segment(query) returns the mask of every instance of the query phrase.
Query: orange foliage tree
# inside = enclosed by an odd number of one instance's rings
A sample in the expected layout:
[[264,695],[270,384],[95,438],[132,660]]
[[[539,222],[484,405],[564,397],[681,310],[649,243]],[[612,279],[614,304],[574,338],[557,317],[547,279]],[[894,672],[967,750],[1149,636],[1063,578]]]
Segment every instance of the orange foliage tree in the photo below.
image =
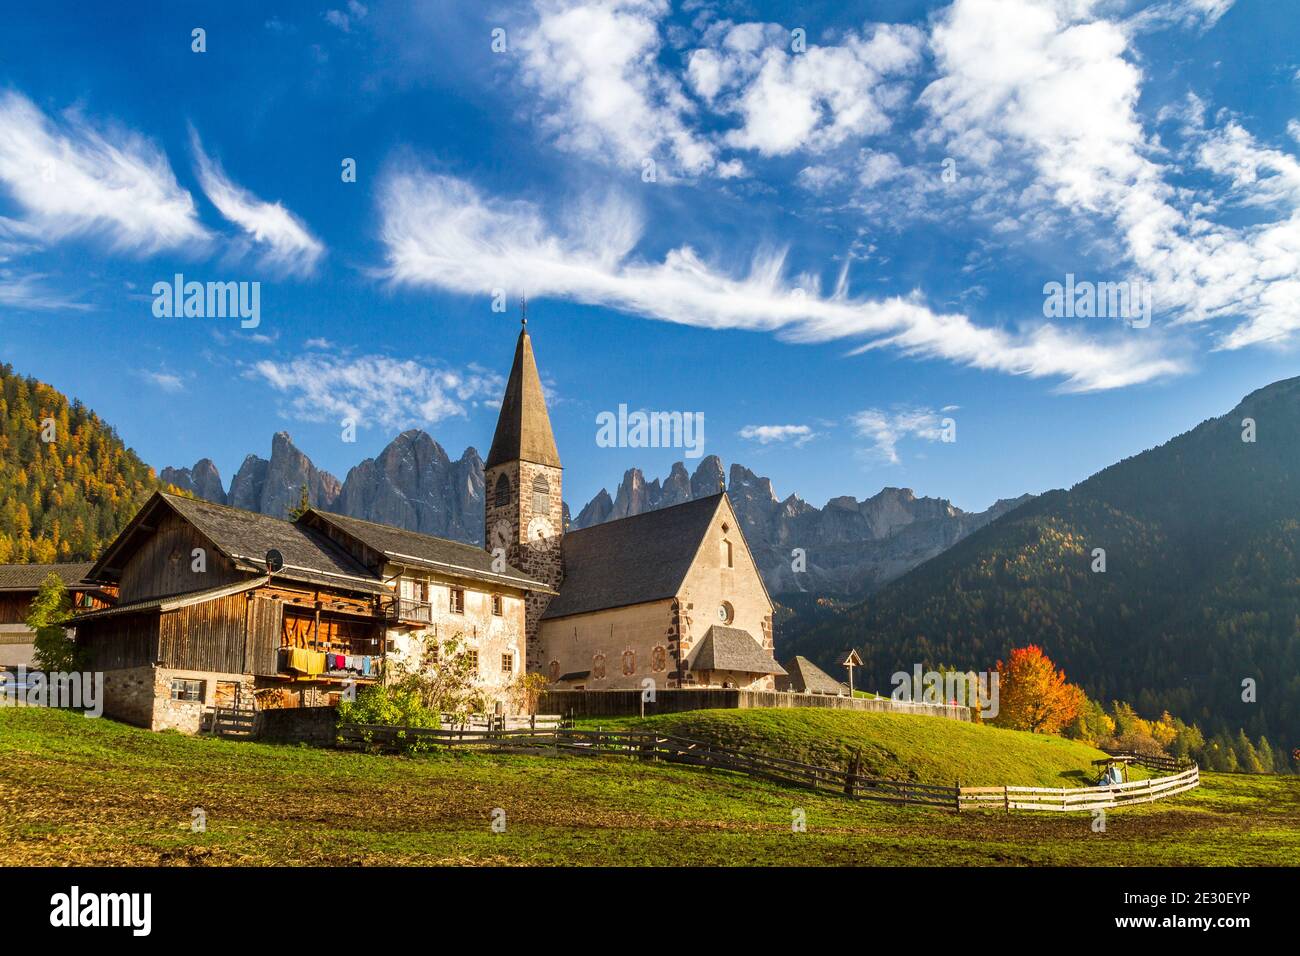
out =
[[1058,669],[1037,645],[1030,645],[1022,648],[1013,648],[1006,663],[999,659],[996,668],[999,679],[999,711],[993,723],[1007,728],[1045,733],[1057,733],[1077,716],[1085,700],[1085,696],[1080,688],[1067,682],[1063,670]]

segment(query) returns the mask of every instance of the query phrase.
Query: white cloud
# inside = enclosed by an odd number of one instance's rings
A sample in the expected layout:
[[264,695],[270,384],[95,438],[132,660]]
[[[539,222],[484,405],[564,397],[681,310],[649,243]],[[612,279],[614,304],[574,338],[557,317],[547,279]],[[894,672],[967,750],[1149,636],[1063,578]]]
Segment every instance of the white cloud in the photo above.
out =
[[[1143,74],[1128,56],[1133,25],[1098,18],[1104,5],[1095,0],[957,0],[936,22],[931,41],[940,75],[924,92],[921,101],[932,113],[926,136],[971,163],[1004,165],[1027,158],[1037,178],[1036,187],[1058,207],[1091,224],[1109,223],[1132,267],[1153,288],[1156,310],[1184,323],[1231,319],[1241,324],[1219,335],[1219,346],[1230,348],[1266,341],[1280,342],[1300,330],[1300,293],[1296,277],[1300,259],[1300,209],[1270,223],[1230,228],[1207,218],[1213,210],[1188,191],[1171,186],[1157,146],[1148,140],[1137,110]],[[1233,180],[1244,201],[1275,202],[1288,196],[1294,161],[1258,147],[1250,136],[1231,124],[1211,138],[1199,161]],[[1226,4],[1202,3],[1178,7],[1209,22],[1228,8]]]
[[1078,391],[1119,387],[1184,371],[1182,362],[1159,355],[1157,335],[1088,337],[1071,330],[1042,326],[1023,332],[975,325],[966,315],[934,313],[917,294],[876,299],[850,297],[844,271],[832,293],[823,296],[817,275],[786,276],[783,250],[756,253],[749,274],[738,278],[709,265],[689,245],[670,250],[662,261],[648,262],[633,254],[642,232],[638,211],[617,198],[567,205],[563,228],[553,227],[534,204],[486,198],[465,181],[409,168],[389,172],[380,186],[381,231],[387,257],[386,277],[396,284],[484,295],[501,286],[539,296],[551,295],[653,318],[700,327],[773,332],[790,341],[821,342],[850,338],[867,341],[859,350],[890,347],[917,357],[944,359],[965,366],[1026,376],[1062,378],[1064,389]]
[[255,363],[246,374],[291,397],[288,409],[300,420],[315,422],[337,422],[350,419],[364,428],[374,425],[391,430],[431,425],[446,418],[465,414],[467,404],[498,397],[505,385],[500,375],[475,367],[460,371],[434,367],[412,360],[399,360],[379,355],[349,357],[312,354],[281,362],[266,360]]
[[764,445],[789,442],[798,447],[810,440],[815,435],[808,425],[749,425],[742,428],[738,433],[740,437],[749,440],[755,440]]
[[209,237],[199,220],[192,196],[179,186],[164,154],[155,145],[132,131],[116,128],[97,129],[77,113],[66,113],[61,121],[50,120],[25,96],[12,91],[0,94],[0,182],[26,214],[22,224],[30,238],[46,243],[84,234],[105,237],[114,249],[142,253],[186,247]]
[[[662,46],[658,23],[670,9],[666,0],[610,0],[595,4],[572,0],[537,0],[537,23],[518,40],[523,57],[523,80],[541,95],[543,129],[564,149],[621,166],[640,169],[645,159],[655,160],[658,175],[699,175],[710,171],[718,163],[714,144],[691,129],[688,118],[695,108],[674,76],[657,62]],[[724,174],[736,175],[735,165],[724,168]]]
[[183,390],[183,381],[178,375],[168,372],[147,370],[140,373],[142,378],[164,391],[171,393],[176,393]]
[[870,407],[851,416],[850,422],[858,434],[872,442],[871,455],[892,464],[897,464],[901,461],[897,451],[898,443],[907,438],[915,438],[933,442],[941,440],[944,426],[939,413],[925,408],[898,406],[891,410]]
[[44,285],[45,275],[33,273],[23,274],[16,273],[11,270],[0,270],[0,306],[17,309],[34,310],[87,310],[90,306],[68,299]]
[[1287,133],[1300,145],[1300,121],[1296,120],[1289,120],[1287,126]]
[[328,23],[346,33],[351,32],[352,25],[366,16],[368,12],[367,8],[357,0],[349,0],[346,11],[338,9],[327,10],[323,17]]
[[899,102],[901,90],[885,82],[888,77],[911,72],[919,62],[925,34],[913,26],[876,25],[869,37],[849,31],[838,46],[808,45],[804,52],[793,51],[790,32],[775,24],[746,23],[728,28],[716,46],[693,51],[688,62],[688,78],[695,93],[720,110],[740,116],[743,125],[725,135],[727,144],[769,156],[787,154],[801,149],[822,150],[862,136],[881,133],[890,128],[889,110]]
[[264,267],[283,273],[305,275],[313,273],[325,250],[323,244],[310,233],[304,223],[280,204],[266,202],[231,181],[218,162],[210,158],[204,151],[197,132],[191,129],[191,141],[196,163],[196,173],[207,196],[224,217],[241,228],[262,251],[261,262]]

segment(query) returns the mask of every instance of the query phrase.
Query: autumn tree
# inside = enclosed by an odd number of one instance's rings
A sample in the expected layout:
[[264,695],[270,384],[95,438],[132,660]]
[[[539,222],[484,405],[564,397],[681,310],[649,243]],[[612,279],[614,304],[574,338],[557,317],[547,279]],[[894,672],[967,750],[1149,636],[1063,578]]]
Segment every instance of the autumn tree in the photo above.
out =
[[1039,733],[1057,733],[1077,717],[1085,699],[1082,689],[1067,682],[1063,670],[1058,669],[1036,644],[1021,648],[1013,648],[1007,662],[998,661],[996,669],[999,680],[999,713],[993,722],[999,726]]
[[57,574],[51,572],[43,582],[31,603],[25,623],[34,632],[33,647],[33,662],[39,670],[47,672],[68,672],[76,669],[78,655],[74,643],[69,637],[65,628],[72,615],[71,600],[66,587]]

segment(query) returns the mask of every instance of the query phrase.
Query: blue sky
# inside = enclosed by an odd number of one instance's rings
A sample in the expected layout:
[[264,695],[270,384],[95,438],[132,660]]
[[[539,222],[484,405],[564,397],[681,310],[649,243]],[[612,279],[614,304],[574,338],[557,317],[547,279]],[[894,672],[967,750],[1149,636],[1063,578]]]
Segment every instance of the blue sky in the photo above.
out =
[[[998,498],[1067,485],[1228,409],[1247,391],[1297,373],[1300,279],[1300,17],[1292,4],[1245,0],[994,0],[803,4],[545,0],[534,3],[143,3],[134,10],[53,2],[10,12],[0,42],[0,358],[93,406],[155,468],[213,457],[227,483],[246,453],[266,454],[277,429],[339,478],[405,427],[425,428],[455,457],[470,444],[486,455],[524,293],[574,508],[633,466],[662,477],[680,450],[597,447],[595,415],[619,407],[704,413],[706,453],[741,462],[812,503],[898,484],[978,510]],[[180,272],[190,281],[260,282],[260,324],[246,330],[235,317],[155,317],[153,287]],[[1151,317],[1045,317],[1044,286],[1067,276],[1149,292]],[[342,419],[358,421],[355,443],[342,441]],[[943,419],[956,421],[956,442],[941,441]],[[356,182],[343,182],[343,160],[356,160]],[[506,312],[493,312],[493,290],[506,290]]]

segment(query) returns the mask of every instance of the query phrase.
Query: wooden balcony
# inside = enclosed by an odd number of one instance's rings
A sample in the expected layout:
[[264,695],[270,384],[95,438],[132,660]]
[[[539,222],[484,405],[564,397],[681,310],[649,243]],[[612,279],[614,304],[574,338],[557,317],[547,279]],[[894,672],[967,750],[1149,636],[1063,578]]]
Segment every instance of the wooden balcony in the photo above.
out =
[[389,613],[390,620],[399,623],[421,625],[427,625],[432,623],[431,607],[428,602],[398,597],[394,602]]

